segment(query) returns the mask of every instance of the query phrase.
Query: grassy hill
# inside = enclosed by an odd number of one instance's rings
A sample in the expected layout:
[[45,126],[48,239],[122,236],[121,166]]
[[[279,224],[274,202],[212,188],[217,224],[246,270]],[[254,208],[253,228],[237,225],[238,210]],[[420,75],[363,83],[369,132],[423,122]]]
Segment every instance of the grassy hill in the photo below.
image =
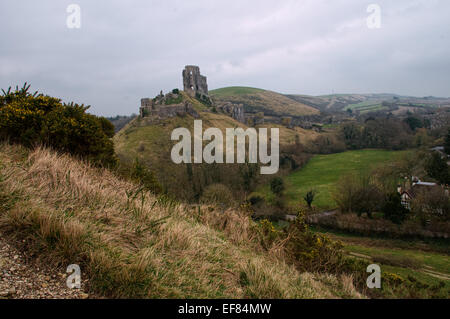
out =
[[[188,168],[186,164],[177,165],[171,161],[171,149],[177,142],[171,140],[171,134],[174,129],[180,127],[186,128],[193,134],[194,117],[187,115],[183,117],[178,116],[170,118],[163,119],[155,123],[151,122],[151,118],[144,118],[138,117],[133,120],[114,136],[115,151],[123,163],[132,163],[137,159],[148,167],[155,173],[157,178],[166,190],[172,194],[176,194],[177,198],[186,199],[191,199],[203,190],[199,187],[193,191],[192,178],[187,175]],[[225,137],[225,129],[238,127],[247,128],[245,125],[224,114],[211,112],[204,104],[182,92],[183,98],[191,103],[200,116],[204,130],[210,127],[215,127],[221,129]],[[205,166],[201,167],[198,164],[192,165],[193,175],[209,175],[201,177],[199,183],[203,185],[206,178],[212,184],[212,179],[216,179],[215,183],[226,183],[231,178],[229,172],[221,171],[217,166]],[[227,165],[227,170],[230,169]]]
[[[170,139],[172,130],[178,127],[188,128],[193,133],[194,118],[188,115],[184,117],[175,117],[162,120],[157,123],[151,123],[150,119],[137,117],[129,123],[114,136],[115,150],[121,160],[127,163],[131,163],[137,159],[151,168],[166,189],[182,198],[189,198],[192,194],[192,182],[186,174],[187,168],[183,165],[177,165],[171,162],[170,153],[173,146],[176,142]],[[208,108],[197,100],[188,96],[182,92],[184,99],[192,103],[199,115],[203,125],[203,130],[212,127],[221,129],[225,137],[225,129],[241,127],[247,130],[247,126],[224,114],[211,112]],[[220,168],[214,165],[206,166],[202,168],[208,176],[203,177],[202,180],[209,178],[211,183],[223,183],[227,185],[233,185],[241,182],[239,168],[227,164]],[[290,129],[280,125],[266,124],[256,127],[278,127],[280,131],[280,144],[291,144],[298,140],[304,143],[314,138],[319,134],[311,130],[306,130],[298,127]],[[193,165],[194,171],[199,165]]]
[[312,96],[296,94],[284,95],[291,99],[318,109],[322,111],[335,112],[343,112],[350,109],[353,111],[358,111],[362,114],[377,111],[389,111],[390,108],[384,105],[383,102],[387,102],[391,104],[395,104],[401,108],[408,109],[412,112],[418,108],[450,107],[450,99],[446,98],[432,97],[414,97],[402,96],[394,94],[337,94],[317,96]]
[[257,112],[263,112],[267,116],[299,116],[319,114],[318,110],[312,107],[296,101],[276,92],[254,88],[244,87],[227,87],[210,91],[210,94],[216,102],[221,102],[230,101],[230,102],[243,104],[246,112],[256,113]]
[[[335,208],[335,204],[332,195],[335,186],[341,176],[348,172],[368,170],[375,165],[391,161],[403,152],[386,151],[382,150],[358,150],[334,154],[326,155],[317,155],[312,158],[305,167],[291,174],[284,178],[286,188],[285,195],[289,204],[296,205],[301,201],[306,192],[313,188],[317,193],[314,203],[319,209],[331,209]],[[273,196],[270,192],[269,186],[265,186],[257,192],[268,198]]]
[[379,95],[365,94],[336,94],[332,95],[315,96],[299,95],[285,95],[294,100],[316,108],[322,111],[326,111],[337,112],[344,111],[348,108],[354,108],[356,109],[359,104],[365,103],[369,105],[381,104],[383,100],[387,99],[391,100],[392,96]]
[[101,296],[128,298],[330,298],[338,296],[357,297],[358,293],[348,287],[342,289],[341,280],[331,275],[314,275],[310,273],[301,273],[258,247],[257,243],[251,237],[253,222],[248,216],[235,211],[219,212],[213,207],[188,206],[143,192],[139,186],[117,177],[111,171],[92,167],[67,155],[60,155],[47,149],[38,148],[32,152],[18,146],[0,144],[0,233],[33,256],[48,265],[64,268],[70,264],[80,264],[83,278],[88,278],[89,291]]

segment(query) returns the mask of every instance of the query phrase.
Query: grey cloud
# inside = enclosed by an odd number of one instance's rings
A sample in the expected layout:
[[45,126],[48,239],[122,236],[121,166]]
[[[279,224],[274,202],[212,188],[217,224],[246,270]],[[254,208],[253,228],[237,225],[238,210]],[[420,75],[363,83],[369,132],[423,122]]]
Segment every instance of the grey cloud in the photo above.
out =
[[[450,3],[444,0],[408,1],[377,1],[382,9],[382,29],[369,30],[366,25],[368,1],[353,0],[217,1],[121,1],[55,0],[27,1],[3,0],[0,5],[0,26],[3,35],[0,50],[0,88],[29,81],[33,88],[64,99],[92,105],[91,112],[104,115],[127,114],[137,111],[140,98],[181,86],[181,70],[185,64],[197,64],[208,78],[210,88],[234,85],[246,85],[288,93],[308,94],[387,92],[419,96],[432,95],[449,97],[450,69],[449,13]],[[78,3],[82,11],[82,28],[77,30],[66,29],[66,7],[71,3]]]

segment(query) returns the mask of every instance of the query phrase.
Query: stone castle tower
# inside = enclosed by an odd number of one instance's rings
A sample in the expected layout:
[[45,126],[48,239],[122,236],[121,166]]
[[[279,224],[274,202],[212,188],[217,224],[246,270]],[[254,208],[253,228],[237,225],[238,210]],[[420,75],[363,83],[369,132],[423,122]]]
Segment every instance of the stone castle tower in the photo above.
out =
[[204,95],[208,96],[208,92],[207,79],[206,77],[200,74],[200,70],[198,66],[189,65],[185,67],[186,68],[182,71],[184,91],[193,97],[197,94]]

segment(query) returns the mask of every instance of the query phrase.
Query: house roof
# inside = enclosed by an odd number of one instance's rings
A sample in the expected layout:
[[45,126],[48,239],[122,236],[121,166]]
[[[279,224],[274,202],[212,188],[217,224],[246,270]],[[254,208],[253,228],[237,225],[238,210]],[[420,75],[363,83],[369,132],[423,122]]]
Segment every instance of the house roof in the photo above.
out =
[[415,193],[412,189],[410,190],[405,190],[401,192],[401,196],[405,194],[409,196],[407,197],[413,198],[417,195]]
[[436,183],[428,182],[418,182],[413,185],[414,186],[428,186],[432,187],[433,186],[437,186],[437,184]]
[[416,182],[418,183],[414,183],[412,188],[408,190],[403,190],[400,195],[406,194],[411,198],[415,198],[420,190],[430,189],[431,187],[435,187],[439,186],[435,183],[429,182]]

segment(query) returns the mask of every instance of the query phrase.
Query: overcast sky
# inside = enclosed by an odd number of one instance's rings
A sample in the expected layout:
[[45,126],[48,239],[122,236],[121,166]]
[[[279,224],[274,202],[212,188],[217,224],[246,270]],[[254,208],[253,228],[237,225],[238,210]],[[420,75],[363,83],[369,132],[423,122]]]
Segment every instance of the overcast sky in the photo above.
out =
[[[32,88],[64,100],[92,105],[90,112],[106,116],[137,113],[141,97],[153,97],[161,90],[166,92],[176,87],[182,88],[181,71],[186,64],[199,65],[202,73],[207,76],[210,89],[228,86],[252,86],[284,93],[317,95],[335,93],[394,93],[417,96],[450,96],[450,0],[388,0],[384,1],[344,0],[252,0],[200,1],[173,0],[134,1],[100,0],[1,0],[0,5],[0,89],[28,81]],[[68,29],[66,7],[73,2],[81,7],[81,29]],[[381,28],[371,29],[367,27],[368,7],[373,2],[381,7]]]

